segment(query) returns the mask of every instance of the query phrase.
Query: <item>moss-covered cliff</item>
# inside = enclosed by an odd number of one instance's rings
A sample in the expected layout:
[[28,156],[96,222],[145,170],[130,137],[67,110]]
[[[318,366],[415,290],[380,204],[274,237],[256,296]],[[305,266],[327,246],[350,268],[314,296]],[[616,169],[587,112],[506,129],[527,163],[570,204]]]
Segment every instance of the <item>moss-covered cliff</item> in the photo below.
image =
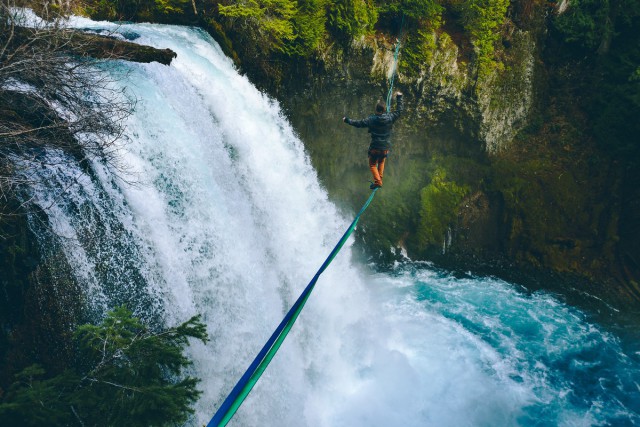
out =
[[402,42],[396,87],[406,92],[407,112],[394,131],[395,145],[382,191],[357,234],[364,257],[377,260],[382,265],[405,254],[414,259],[428,259],[463,268],[480,268],[487,265],[565,273],[588,279],[626,299],[639,298],[640,218],[638,184],[637,112],[640,107],[638,34],[640,7],[632,0],[601,2],[593,0],[548,1],[538,0],[319,1],[237,2],[208,0],[191,2],[148,2],[130,8],[112,1],[92,2],[84,10],[96,17],[186,23],[205,27],[252,80],[282,101],[309,152],[322,181],[337,202],[351,209],[358,205],[369,178],[366,163],[367,135],[341,125],[341,116],[366,116],[377,99],[386,97],[393,66],[393,47],[398,36]]
[[[594,86],[606,81],[612,88],[618,85],[610,74],[597,75],[615,57],[577,49],[557,27],[559,10],[553,5],[530,1],[512,2],[496,52],[501,64],[478,76],[478,60],[455,26],[443,26],[432,33],[434,49],[419,69],[407,70],[401,60],[396,86],[406,92],[407,113],[394,132],[395,146],[388,165],[385,186],[357,234],[365,255],[384,264],[404,253],[414,259],[431,259],[456,268],[482,269],[500,275],[513,268],[569,274],[593,281],[593,290],[625,300],[639,299],[638,236],[637,179],[637,149],[628,148],[633,133],[620,132],[622,127],[635,125],[616,122],[617,132],[625,135],[616,143],[606,134],[598,135],[595,119],[604,104]],[[355,209],[366,190],[368,175],[366,160],[367,134],[341,126],[340,117],[369,115],[377,98],[385,98],[392,61],[392,37],[381,35],[361,38],[345,48],[335,48],[324,55],[323,68],[299,68],[273,90],[281,99],[307,147],[323,183],[338,202]],[[625,35],[611,41],[610,53],[623,48],[638,37],[628,32],[638,24],[636,17],[620,27]],[[627,147],[627,158],[614,149],[617,144]],[[626,66],[627,79],[632,78],[634,62]],[[637,113],[638,104],[627,106]],[[638,62],[637,51],[629,56]]]

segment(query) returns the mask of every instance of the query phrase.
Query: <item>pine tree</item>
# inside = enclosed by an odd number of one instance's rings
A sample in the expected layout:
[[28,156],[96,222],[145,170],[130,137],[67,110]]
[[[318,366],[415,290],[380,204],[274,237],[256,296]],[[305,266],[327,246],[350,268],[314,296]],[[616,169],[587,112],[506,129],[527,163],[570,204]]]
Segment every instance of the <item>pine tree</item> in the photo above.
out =
[[184,375],[184,370],[192,363],[183,353],[189,337],[207,341],[206,329],[198,315],[176,327],[157,332],[152,331],[123,306],[109,312],[103,323],[96,325],[82,325],[75,334],[79,357],[78,366],[56,377],[44,379],[45,370],[35,364],[21,372],[0,403],[0,416],[5,426],[65,425],[79,423],[86,426],[155,426],[183,423],[193,411],[190,405],[196,401],[200,393],[196,388],[199,379]]

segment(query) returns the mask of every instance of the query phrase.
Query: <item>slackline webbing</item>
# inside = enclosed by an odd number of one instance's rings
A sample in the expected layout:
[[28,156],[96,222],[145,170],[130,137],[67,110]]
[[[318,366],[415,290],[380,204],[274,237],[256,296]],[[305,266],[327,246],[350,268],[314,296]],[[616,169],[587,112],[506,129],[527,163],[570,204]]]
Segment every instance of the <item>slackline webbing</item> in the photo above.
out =
[[[394,63],[391,76],[389,80],[389,85],[390,85],[386,101],[386,109],[388,113],[391,109],[391,105],[394,81],[396,73],[399,51],[400,51],[401,41],[399,37],[395,46],[394,57]],[[401,32],[404,24],[404,14],[403,14],[400,29]]]
[[349,227],[322,265],[318,271],[278,326],[244,374],[240,379],[206,427],[216,427],[225,426],[233,416],[258,380],[280,347],[298,317],[311,293],[319,277],[337,255],[355,228],[360,218],[373,199],[378,188],[375,188],[363,206],[357,214]]

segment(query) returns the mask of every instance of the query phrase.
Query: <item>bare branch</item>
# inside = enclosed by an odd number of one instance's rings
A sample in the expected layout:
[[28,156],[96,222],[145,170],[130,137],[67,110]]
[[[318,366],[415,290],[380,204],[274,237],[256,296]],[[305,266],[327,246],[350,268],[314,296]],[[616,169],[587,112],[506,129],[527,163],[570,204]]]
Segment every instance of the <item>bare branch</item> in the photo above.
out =
[[[61,152],[71,161],[86,164],[95,161],[102,163],[121,179],[128,182],[127,169],[120,155],[124,141],[125,121],[134,109],[136,99],[117,82],[120,78],[106,60],[121,59],[142,62],[157,61],[168,65],[176,54],[168,49],[160,50],[101,35],[81,32],[67,27],[66,17],[52,12],[45,3],[39,12],[44,19],[33,19],[17,12],[14,0],[0,0],[0,201],[21,199],[16,205],[21,209],[34,201],[28,189],[38,177],[36,169],[54,166],[60,156],[50,154]],[[0,218],[16,212],[6,212],[7,202],[0,205]]]
[[[79,36],[77,32],[67,29],[62,18],[29,27],[20,26],[25,20],[16,14],[12,0],[0,0],[0,201],[21,199],[17,205],[19,210],[34,199],[26,190],[36,178],[35,170],[53,165],[57,161],[47,154],[57,149],[79,162],[97,158],[113,169],[123,168],[119,155],[119,139],[124,131],[124,123],[136,101],[116,85],[115,79],[104,72],[100,62],[87,56],[85,51],[96,38]],[[0,217],[17,213],[6,211],[7,203],[1,203]]]

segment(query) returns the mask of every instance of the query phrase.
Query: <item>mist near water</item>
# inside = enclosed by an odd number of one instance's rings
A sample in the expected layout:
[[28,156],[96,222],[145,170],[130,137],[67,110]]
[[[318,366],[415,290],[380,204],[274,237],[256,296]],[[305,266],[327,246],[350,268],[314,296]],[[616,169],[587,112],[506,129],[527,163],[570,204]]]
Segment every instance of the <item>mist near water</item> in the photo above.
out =
[[[196,29],[156,25],[118,25],[76,18],[74,26],[120,32],[139,43],[175,50],[178,55],[171,66],[120,62],[110,70],[137,99],[135,112],[128,120],[122,155],[130,170],[124,180],[96,162],[90,172],[61,163],[41,170],[40,183],[32,188],[38,204],[47,208],[50,224],[59,236],[58,240],[86,294],[89,310],[97,316],[124,302],[140,317],[173,326],[200,312],[211,336],[209,344],[195,343],[189,349],[202,392],[191,426],[206,424],[351,222],[338,211],[320,185],[304,148],[275,101],[260,93],[233,65],[209,36]],[[587,316],[544,293],[527,294],[517,286],[490,278],[456,278],[422,263],[406,263],[387,273],[374,274],[351,261],[350,242],[324,273],[286,342],[229,425],[238,426],[549,426],[634,425],[640,423],[640,355],[625,353],[619,338],[590,321]],[[356,197],[367,200],[366,186]]]

